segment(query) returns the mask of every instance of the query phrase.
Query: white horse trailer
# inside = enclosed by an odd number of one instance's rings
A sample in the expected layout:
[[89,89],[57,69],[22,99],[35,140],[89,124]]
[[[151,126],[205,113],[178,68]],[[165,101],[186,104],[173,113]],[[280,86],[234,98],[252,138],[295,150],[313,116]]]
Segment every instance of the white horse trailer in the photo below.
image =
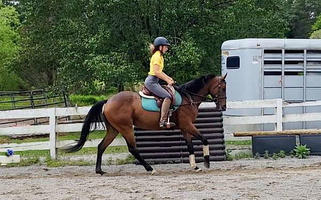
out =
[[[227,95],[228,101],[251,100],[257,100],[281,98],[288,102],[303,102],[321,100],[321,39],[243,39],[226,41],[221,45],[222,55],[222,74],[228,73],[227,79]],[[274,111],[270,109],[260,109],[254,110],[245,109],[241,110],[227,110],[224,115],[267,115]],[[284,129],[321,128],[321,123],[311,122],[301,123],[286,123],[283,125]],[[245,131],[258,130],[274,130],[274,125],[255,126],[238,127],[238,132],[240,129]],[[286,114],[295,113],[307,113],[312,111],[304,108],[286,109]],[[321,112],[321,107],[313,107],[314,113],[317,110]],[[229,127],[230,131],[234,131],[233,128]]]

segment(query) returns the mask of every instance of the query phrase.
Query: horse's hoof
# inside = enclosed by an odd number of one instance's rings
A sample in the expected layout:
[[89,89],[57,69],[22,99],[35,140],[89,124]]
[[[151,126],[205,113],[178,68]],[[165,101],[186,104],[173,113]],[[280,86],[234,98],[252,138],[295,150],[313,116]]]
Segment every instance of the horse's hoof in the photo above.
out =
[[155,175],[157,172],[157,171],[153,169],[151,173],[151,175]]
[[209,162],[205,162],[204,164],[205,168],[210,168],[210,163]]
[[203,170],[202,169],[196,166],[195,169],[194,167],[195,172],[199,172]]
[[107,173],[101,170],[96,170],[96,173],[101,175],[105,175],[103,174]]
[[208,154],[207,156],[204,156],[204,164],[205,168],[209,168],[210,166],[210,162]]

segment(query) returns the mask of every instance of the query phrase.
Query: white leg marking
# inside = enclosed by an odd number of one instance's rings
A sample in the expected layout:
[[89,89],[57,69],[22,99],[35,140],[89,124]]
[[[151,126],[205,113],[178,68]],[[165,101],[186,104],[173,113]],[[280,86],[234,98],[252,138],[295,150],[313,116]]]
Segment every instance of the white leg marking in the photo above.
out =
[[190,154],[189,157],[190,166],[194,169],[196,167],[195,156],[194,154]]
[[209,145],[203,145],[203,155],[205,156],[209,156]]

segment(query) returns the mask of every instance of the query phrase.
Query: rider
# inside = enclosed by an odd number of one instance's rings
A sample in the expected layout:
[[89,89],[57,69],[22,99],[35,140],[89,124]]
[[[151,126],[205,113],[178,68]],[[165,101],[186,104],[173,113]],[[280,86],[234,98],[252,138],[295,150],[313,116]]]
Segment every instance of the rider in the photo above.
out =
[[170,45],[169,41],[164,37],[157,37],[154,41],[150,46],[150,50],[152,55],[150,62],[150,70],[146,79],[145,80],[145,87],[154,94],[159,97],[163,99],[161,110],[161,115],[159,124],[160,128],[163,128],[175,126],[176,125],[172,122],[169,124],[166,122],[168,118],[169,110],[172,100],[172,96],[163,88],[159,85],[159,79],[166,81],[168,85],[172,85],[176,82],[169,76],[163,72],[164,66],[164,59],[163,55],[167,52]]

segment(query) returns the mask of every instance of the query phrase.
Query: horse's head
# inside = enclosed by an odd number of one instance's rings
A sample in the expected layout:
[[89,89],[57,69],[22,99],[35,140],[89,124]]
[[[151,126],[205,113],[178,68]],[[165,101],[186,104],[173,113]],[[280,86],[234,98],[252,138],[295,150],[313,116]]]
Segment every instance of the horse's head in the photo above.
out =
[[[226,84],[225,79],[227,75],[227,74],[223,76],[215,76],[214,74],[210,74],[208,75],[199,77],[199,78],[190,81],[177,87],[177,89],[183,93],[188,94],[186,98],[188,102],[192,104],[194,103],[199,104],[205,100],[206,101],[215,102],[216,104],[217,109],[221,111],[225,111],[226,109]],[[206,97],[210,94],[212,98],[212,99]]]
[[213,81],[211,82],[212,84],[210,85],[209,92],[212,97],[213,98],[217,108],[220,111],[225,111],[226,109],[226,83],[225,79],[227,75],[226,73],[224,76],[219,76],[215,77]]

